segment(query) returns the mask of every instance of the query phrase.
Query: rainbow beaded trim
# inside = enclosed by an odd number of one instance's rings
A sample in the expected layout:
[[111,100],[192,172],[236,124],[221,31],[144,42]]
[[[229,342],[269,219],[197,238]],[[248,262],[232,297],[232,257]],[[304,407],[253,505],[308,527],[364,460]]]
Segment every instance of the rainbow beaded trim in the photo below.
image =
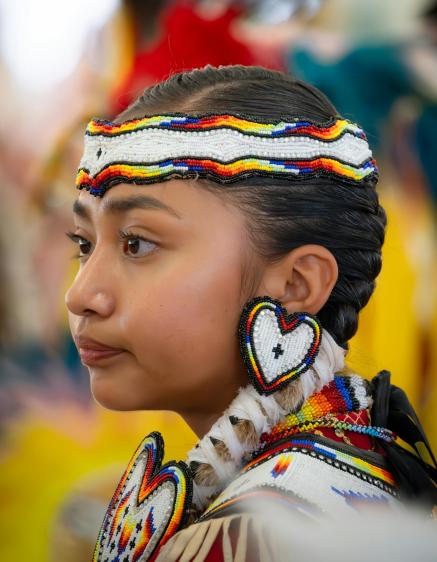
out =
[[357,375],[345,376],[336,375],[333,380],[323,387],[320,391],[313,394],[308,398],[298,412],[288,414],[284,420],[274,427],[279,430],[283,428],[286,429],[306,422],[310,422],[332,413],[338,414],[347,412],[363,410],[369,408],[371,404],[366,381]]
[[276,124],[268,124],[255,121],[251,118],[245,118],[240,115],[224,114],[211,114],[198,116],[174,113],[168,114],[147,116],[143,118],[130,120],[119,124],[114,124],[109,121],[99,120],[91,120],[87,130],[90,135],[104,135],[111,136],[129,133],[148,128],[167,128],[171,130],[201,130],[208,131],[220,128],[229,128],[243,133],[270,137],[295,134],[313,136],[325,140],[334,140],[346,132],[349,132],[364,139],[365,137],[363,130],[356,125],[345,119],[337,119],[322,125],[317,125],[307,120],[287,122],[281,121]]
[[153,115],[116,124],[109,121],[93,120],[88,124],[85,136],[85,147],[76,178],[76,188],[89,190],[91,194],[102,196],[109,187],[122,182],[144,184],[159,182],[175,177],[184,179],[202,177],[220,183],[228,183],[255,176],[264,176],[291,179],[308,179],[320,176],[333,176],[355,184],[378,171],[363,130],[347,120],[339,118],[320,124],[301,119],[287,120],[267,124],[243,115],[223,114],[191,115],[174,113],[169,115]]
[[309,369],[314,362],[319,350],[321,341],[321,325],[316,317],[306,312],[296,313],[289,315],[279,302],[267,296],[254,298],[246,304],[241,316],[239,328],[240,349],[252,383],[260,394],[267,395],[277,391]]
[[345,431],[349,431],[363,434],[378,438],[391,443],[396,437],[392,431],[382,427],[358,424],[355,424],[338,419],[334,416],[328,415],[312,422],[305,422],[289,428],[278,434],[276,434],[273,440],[286,436],[290,436],[305,432],[310,432],[315,429],[320,427],[337,429]]
[[159,432],[153,432],[144,439],[133,456],[124,474],[119,483],[107,510],[94,551],[93,562],[116,561],[126,560],[130,562],[149,559],[165,542],[181,528],[185,526],[192,497],[192,480],[187,467],[183,462],[169,462],[161,466],[164,450],[163,440]]

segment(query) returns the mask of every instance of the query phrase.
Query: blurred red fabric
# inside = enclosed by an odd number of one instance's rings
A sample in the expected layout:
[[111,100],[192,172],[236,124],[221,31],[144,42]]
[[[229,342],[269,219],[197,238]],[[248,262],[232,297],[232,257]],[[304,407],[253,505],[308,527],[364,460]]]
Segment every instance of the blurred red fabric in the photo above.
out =
[[249,48],[232,35],[231,30],[232,23],[242,12],[234,8],[229,8],[220,16],[213,19],[206,19],[197,12],[191,2],[182,0],[172,4],[164,10],[160,16],[158,24],[161,29],[157,42],[151,47],[135,54],[131,71],[126,79],[113,94],[110,109],[113,114],[117,114],[128,106],[145,88],[166,78],[171,74],[204,66],[209,63],[214,66],[236,64],[251,65],[257,63]]

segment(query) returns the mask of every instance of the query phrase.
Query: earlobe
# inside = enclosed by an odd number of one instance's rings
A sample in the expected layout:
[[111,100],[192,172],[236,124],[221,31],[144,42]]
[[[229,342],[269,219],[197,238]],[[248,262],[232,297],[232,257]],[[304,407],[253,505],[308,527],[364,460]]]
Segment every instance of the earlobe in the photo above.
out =
[[327,248],[319,245],[304,245],[293,250],[266,270],[262,284],[265,293],[280,301],[288,313],[305,311],[315,315],[322,308],[328,299],[338,278],[338,267],[335,257]]

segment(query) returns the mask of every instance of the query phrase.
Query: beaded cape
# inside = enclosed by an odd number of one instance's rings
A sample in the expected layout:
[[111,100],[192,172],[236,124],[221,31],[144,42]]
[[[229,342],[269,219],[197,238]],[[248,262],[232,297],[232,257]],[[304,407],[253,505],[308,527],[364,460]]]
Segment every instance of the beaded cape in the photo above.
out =
[[173,178],[205,178],[218,183],[230,183],[254,176],[262,176],[300,181],[318,177],[334,177],[339,181],[357,185],[378,172],[364,132],[358,125],[339,117],[320,123],[301,118],[286,118],[270,123],[265,123],[254,117],[241,114],[207,114],[197,115],[173,113],[147,116],[118,123],[95,119],[88,124],[85,135],[84,151],[76,177],[76,188],[88,190],[92,195],[101,196],[113,185],[123,182],[139,184],[149,184]]

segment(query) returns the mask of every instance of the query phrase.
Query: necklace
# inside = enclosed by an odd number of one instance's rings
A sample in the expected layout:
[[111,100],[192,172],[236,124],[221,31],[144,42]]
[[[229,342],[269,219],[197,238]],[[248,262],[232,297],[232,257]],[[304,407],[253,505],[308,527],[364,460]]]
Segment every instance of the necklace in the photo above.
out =
[[304,432],[311,431],[319,427],[323,427],[355,432],[367,435],[381,439],[387,442],[392,442],[395,438],[395,434],[390,430],[376,426],[358,424],[354,424],[340,420],[331,413],[316,420],[309,422],[305,422],[287,428],[282,431],[276,431],[266,437],[261,437],[261,442],[268,444],[289,436]]

